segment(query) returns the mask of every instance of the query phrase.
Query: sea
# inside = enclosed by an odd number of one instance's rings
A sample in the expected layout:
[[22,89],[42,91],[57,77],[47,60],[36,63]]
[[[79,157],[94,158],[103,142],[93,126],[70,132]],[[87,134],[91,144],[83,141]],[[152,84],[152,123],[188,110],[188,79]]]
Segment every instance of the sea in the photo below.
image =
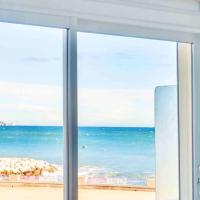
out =
[[[151,127],[78,127],[78,152],[79,176],[100,177],[119,178],[118,180],[127,179],[131,185],[131,181],[135,184],[144,185],[144,180],[148,177],[155,177],[155,129]],[[63,165],[63,128],[56,126],[0,126],[0,157],[27,157],[47,161],[47,162],[61,166]]]

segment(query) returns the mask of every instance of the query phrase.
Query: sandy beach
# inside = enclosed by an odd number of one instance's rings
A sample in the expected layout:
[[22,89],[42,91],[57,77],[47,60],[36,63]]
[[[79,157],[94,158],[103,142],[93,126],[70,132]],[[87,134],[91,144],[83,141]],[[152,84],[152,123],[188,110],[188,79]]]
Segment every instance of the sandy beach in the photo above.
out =
[[155,192],[133,191],[112,190],[90,190],[83,189],[79,190],[79,199],[82,200],[123,200],[155,200]]
[[[47,162],[41,160],[37,160],[26,158],[0,158],[0,195],[1,199],[6,200],[25,200],[62,200],[63,196],[62,171],[60,171],[58,166],[50,164]],[[132,185],[100,184],[96,184],[96,181],[102,179],[93,178],[85,176],[79,176],[79,191],[78,189],[79,200],[122,200],[120,199],[129,200],[155,200],[155,180],[147,179],[147,186],[137,185]],[[122,180],[117,178],[113,178],[110,180]],[[90,180],[90,184],[86,181]],[[103,180],[106,180],[103,176]],[[91,181],[95,181],[94,183]]]
[[[62,200],[63,198],[63,189],[61,188],[47,187],[15,187],[5,186],[1,187],[0,185],[0,195],[1,199],[6,200],[13,200],[13,198],[16,200]],[[112,190],[108,190],[86,189],[80,189],[79,192],[79,200],[132,200],[155,200],[155,194],[154,192],[134,191],[128,191]]]

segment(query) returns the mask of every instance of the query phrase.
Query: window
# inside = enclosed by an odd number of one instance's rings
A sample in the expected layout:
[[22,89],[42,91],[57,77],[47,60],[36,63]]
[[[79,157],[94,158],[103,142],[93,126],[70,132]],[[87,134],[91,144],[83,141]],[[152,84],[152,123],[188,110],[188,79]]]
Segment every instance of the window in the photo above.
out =
[[1,101],[0,108],[0,166],[0,188],[1,198],[5,200],[19,199],[21,200],[25,199],[34,200],[38,199],[59,200],[63,199],[63,99],[63,86],[63,29],[58,29],[12,24],[0,23],[0,52],[1,56],[0,61],[0,97]]
[[[150,200],[166,198],[179,198],[179,156],[178,135],[177,60],[177,43],[175,42],[145,39],[89,33],[78,33],[78,127],[78,160],[79,168],[78,172],[79,190],[79,200],[90,199],[96,200],[101,199],[141,199]],[[165,191],[166,184],[169,186],[169,190]],[[170,147],[171,152],[165,150]],[[156,120],[153,119],[156,114]]]
[[[191,44],[99,34],[86,33],[78,32],[78,39],[74,30],[69,29],[65,32],[63,41],[63,29],[0,23],[0,64],[0,100],[0,195],[6,200],[10,200],[14,197],[21,200],[28,199],[32,200],[39,199],[57,200],[62,199],[73,200],[77,198],[76,182],[78,182],[79,200],[117,199],[158,200],[164,198],[171,198],[192,199],[192,126],[191,57]],[[76,72],[76,53],[78,53],[78,69]],[[165,166],[170,165],[170,170],[163,167],[159,167],[160,163]],[[172,144],[171,152],[166,150]],[[78,128],[77,123],[77,107],[78,109]],[[170,134],[171,144],[167,138]],[[173,153],[173,158],[169,156]],[[169,160],[163,158],[167,156]]]

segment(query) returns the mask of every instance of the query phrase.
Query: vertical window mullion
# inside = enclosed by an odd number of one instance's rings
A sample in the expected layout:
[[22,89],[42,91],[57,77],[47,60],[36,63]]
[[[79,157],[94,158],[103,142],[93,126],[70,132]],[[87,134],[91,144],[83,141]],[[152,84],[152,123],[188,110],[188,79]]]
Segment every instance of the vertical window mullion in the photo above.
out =
[[200,78],[199,80],[200,73],[199,69],[200,63],[200,38],[199,34],[198,34],[193,45],[193,60],[192,83],[193,83],[192,87],[193,97],[192,101],[193,105],[193,195],[194,193],[193,199],[195,200],[199,200],[200,198],[199,192],[200,188],[199,182],[200,172],[199,165],[200,167],[200,125],[199,121],[200,117],[200,103],[199,105],[200,99]]
[[178,55],[178,97],[179,105],[179,178],[180,184],[179,188],[180,192],[180,200],[192,200],[193,196],[192,185],[192,168],[193,168],[192,164],[193,160],[192,149],[192,72],[192,57],[191,44],[187,43],[178,43],[177,49]]
[[65,134],[64,148],[64,200],[77,200],[77,190],[78,180],[77,176],[78,166],[78,154],[77,149],[78,151],[77,128],[77,50],[76,31],[72,29],[67,29],[64,34],[64,68],[63,72],[64,76],[64,93],[63,91],[64,99],[64,136]]

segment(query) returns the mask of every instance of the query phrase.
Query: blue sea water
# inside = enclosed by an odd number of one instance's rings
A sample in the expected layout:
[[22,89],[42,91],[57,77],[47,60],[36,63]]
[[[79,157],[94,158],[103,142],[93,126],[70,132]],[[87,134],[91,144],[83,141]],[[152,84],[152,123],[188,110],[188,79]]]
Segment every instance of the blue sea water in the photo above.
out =
[[[108,127],[79,127],[78,136],[79,174],[95,173],[104,174],[109,174],[109,176],[114,176],[134,178],[137,177],[154,176],[155,172],[155,132],[154,128],[142,128]],[[62,165],[63,161],[63,136],[62,127],[48,126],[2,126],[0,129],[0,157],[27,157],[44,160],[55,164]]]

